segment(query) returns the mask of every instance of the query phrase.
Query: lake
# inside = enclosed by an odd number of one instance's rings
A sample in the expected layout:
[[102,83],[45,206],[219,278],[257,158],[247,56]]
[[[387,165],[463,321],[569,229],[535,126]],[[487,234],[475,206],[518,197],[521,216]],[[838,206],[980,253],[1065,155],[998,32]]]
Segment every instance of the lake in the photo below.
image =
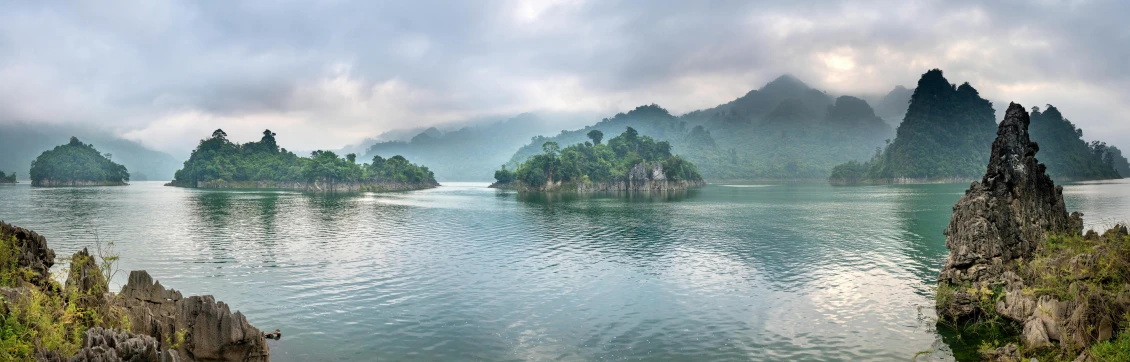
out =
[[[947,253],[942,235],[953,206],[969,184],[834,187],[822,183],[713,185],[681,193],[610,195],[524,195],[491,189],[480,183],[447,183],[436,189],[408,192],[325,195],[259,190],[220,191],[164,187],[158,182],[136,182],[128,187],[32,188],[26,184],[0,185],[0,219],[42,233],[60,257],[111,240],[122,259],[112,289],[117,290],[133,269],[145,269],[163,284],[189,294],[211,294],[246,314],[251,323],[262,330],[282,329],[284,339],[270,342],[273,361],[444,360],[910,360],[918,352],[934,350],[931,359],[947,359],[946,347],[935,329],[931,287]],[[1087,226],[1105,228],[1130,218],[1130,182],[1120,180],[1065,185],[1068,210],[1084,211]]]

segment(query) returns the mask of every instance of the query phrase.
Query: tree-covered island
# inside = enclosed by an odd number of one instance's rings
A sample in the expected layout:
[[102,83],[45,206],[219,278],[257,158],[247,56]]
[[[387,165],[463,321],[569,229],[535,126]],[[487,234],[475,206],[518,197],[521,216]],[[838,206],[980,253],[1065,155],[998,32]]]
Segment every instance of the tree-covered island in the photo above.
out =
[[90,144],[84,144],[75,137],[71,137],[69,143],[58,146],[51,150],[44,152],[33,161],[29,173],[33,186],[110,186],[127,185],[130,175],[125,167],[110,160],[110,154],[102,154]]
[[349,154],[342,158],[330,151],[313,151],[310,157],[301,157],[277,145],[273,131],[265,130],[260,141],[241,144],[230,142],[222,129],[216,129],[210,138],[202,140],[181,169],[176,171],[174,180],[168,186],[203,188],[275,188],[314,191],[392,191],[426,189],[438,186],[433,174],[427,167],[412,164],[402,156],[394,156],[387,159],[377,156],[369,164],[357,164],[355,154]]
[[555,142],[548,142],[543,145],[543,153],[532,156],[514,170],[507,170],[505,166],[494,173],[497,182],[490,187],[512,189],[523,191],[659,191],[682,190],[703,186],[704,182],[693,164],[680,157],[671,153],[671,145],[666,141],[656,141],[650,137],[639,135],[635,129],[627,127],[625,132],[603,143],[604,133],[596,129],[588,132],[589,141],[562,148]]
[[16,173],[12,172],[10,175],[5,173],[3,170],[0,170],[0,183],[16,183]]

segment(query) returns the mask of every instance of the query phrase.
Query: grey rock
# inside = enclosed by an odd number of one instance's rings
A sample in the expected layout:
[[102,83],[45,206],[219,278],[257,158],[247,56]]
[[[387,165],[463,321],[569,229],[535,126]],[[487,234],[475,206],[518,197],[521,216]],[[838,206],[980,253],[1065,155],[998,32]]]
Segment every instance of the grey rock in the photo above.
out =
[[24,228],[11,225],[0,221],[0,238],[6,238],[14,236],[19,250],[17,264],[18,268],[25,268],[32,271],[27,282],[45,289],[50,286],[50,269],[55,263],[55,252],[47,246],[46,238],[35,232]]

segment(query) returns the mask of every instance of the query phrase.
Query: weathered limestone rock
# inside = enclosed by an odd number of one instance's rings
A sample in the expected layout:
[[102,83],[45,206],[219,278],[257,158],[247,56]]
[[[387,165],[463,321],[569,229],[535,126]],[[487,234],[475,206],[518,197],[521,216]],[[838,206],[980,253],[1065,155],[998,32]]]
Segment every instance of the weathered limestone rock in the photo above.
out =
[[50,268],[54,265],[55,257],[54,251],[48,247],[45,238],[35,232],[21,227],[17,227],[0,221],[0,238],[8,238],[14,236],[16,240],[16,244],[19,248],[17,267],[32,271],[26,275],[30,278],[28,282],[43,289],[49,287],[50,281]]
[[239,312],[232,313],[225,303],[216,301],[211,295],[183,297],[180,292],[163,287],[144,271],[132,271],[116,302],[128,313],[133,330],[155,337],[164,348],[172,348],[167,343],[175,344],[181,358],[186,361],[269,361],[269,348],[263,333],[249,324],[244,315]]
[[[1046,167],[1034,157],[1040,148],[1028,136],[1029,116],[1022,106],[1012,103],[999,126],[986,173],[981,182],[974,182],[955,206],[951,222],[945,231],[946,245],[950,250],[938,282],[956,286],[970,286],[975,288],[1006,285],[1014,288],[1020,284],[1014,273],[1007,278],[1001,278],[1005,273],[1013,270],[1016,261],[1031,257],[1038,244],[1045,240],[1049,234],[1080,234],[1082,230],[1082,215],[1078,213],[1067,214],[1062,195],[1062,187],[1056,186],[1045,172]],[[977,309],[959,305],[951,305],[938,311],[941,316],[954,319],[969,318]],[[954,300],[959,302],[977,299],[964,297],[962,288],[958,288]],[[1019,303],[1019,295],[1012,300]]]
[[83,347],[77,354],[69,359],[70,362],[104,362],[120,361],[143,362],[174,362],[179,360],[175,351],[161,351],[157,340],[149,336],[112,329],[97,327],[86,331],[84,336]]

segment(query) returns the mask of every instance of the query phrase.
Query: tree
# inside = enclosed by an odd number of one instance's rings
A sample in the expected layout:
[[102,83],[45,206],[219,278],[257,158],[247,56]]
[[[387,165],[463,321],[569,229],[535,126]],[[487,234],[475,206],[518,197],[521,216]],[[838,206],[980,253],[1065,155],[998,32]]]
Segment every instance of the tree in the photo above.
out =
[[218,139],[226,141],[227,139],[227,134],[221,129],[216,129],[212,134],[211,138],[216,139]]
[[560,149],[558,143],[550,141],[552,142],[546,142],[543,146],[543,152],[547,155],[552,156],[550,157],[555,157]]
[[593,141],[591,142],[595,145],[599,145],[604,135],[600,130],[595,130],[595,129],[587,133],[587,137]]

